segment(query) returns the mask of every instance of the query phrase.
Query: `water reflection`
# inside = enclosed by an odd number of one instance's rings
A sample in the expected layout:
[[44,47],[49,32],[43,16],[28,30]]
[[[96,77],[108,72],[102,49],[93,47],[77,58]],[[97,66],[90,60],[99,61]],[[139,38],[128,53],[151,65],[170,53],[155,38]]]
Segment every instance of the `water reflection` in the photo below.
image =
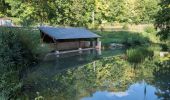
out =
[[119,92],[102,91],[98,91],[93,94],[92,97],[85,97],[80,100],[157,100],[158,98],[156,94],[155,94],[157,90],[154,86],[147,84],[144,80],[143,82],[139,82],[132,85],[124,92],[119,91]]
[[[52,68],[51,70],[55,71],[56,72],[68,69],[69,68],[71,68],[81,66],[88,63],[99,59],[103,57],[106,57],[113,56],[121,54],[125,52],[125,49],[117,49],[113,50],[115,51],[111,50],[108,49],[103,51],[97,50],[88,50],[84,51],[81,53],[76,52],[72,53],[62,54],[58,56],[60,57],[56,57],[56,55],[54,54],[50,54],[45,57],[44,61],[40,64],[39,63],[39,67],[35,67],[37,68],[36,70],[44,69],[45,71],[47,66],[48,66],[48,69]],[[44,68],[45,66],[45,69]]]
[[154,69],[153,73],[154,77],[154,82],[156,87],[160,89],[162,91],[157,91],[156,93],[159,98],[164,98],[164,100],[170,100],[170,60],[168,60],[168,61],[160,63],[157,63],[157,65],[158,67]]
[[112,99],[121,100],[145,100],[166,99],[168,100],[170,97],[170,78],[169,80],[170,74],[170,65],[169,61],[165,64],[159,63],[155,63],[154,59],[150,59],[144,60],[140,65],[139,63],[138,68],[134,69],[131,63],[124,59],[124,57],[120,54],[124,53],[124,50],[113,50],[115,51],[110,50],[102,51],[102,55],[98,55],[93,51],[89,51],[78,54],[63,55],[59,57],[48,56],[50,57],[34,69],[30,71],[28,75],[24,81],[24,85],[30,85],[32,86],[31,90],[26,88],[23,92],[23,95],[25,95],[30,99],[35,99],[37,90],[46,100],[107,100],[114,100]]

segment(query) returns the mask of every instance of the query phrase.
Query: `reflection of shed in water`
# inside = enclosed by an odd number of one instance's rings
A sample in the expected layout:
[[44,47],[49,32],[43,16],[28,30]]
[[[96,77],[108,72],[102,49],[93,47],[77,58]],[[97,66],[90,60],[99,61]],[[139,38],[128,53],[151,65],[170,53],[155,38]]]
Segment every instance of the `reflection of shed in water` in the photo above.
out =
[[[38,71],[43,72],[45,72],[45,74],[42,75],[49,74],[53,75],[52,76],[59,72],[61,72],[70,68],[73,68],[83,66],[96,60],[100,59],[101,57],[102,56],[98,55],[97,50],[93,49],[94,50],[87,50],[80,54],[75,52],[73,53],[61,54],[60,57],[55,57],[55,55],[49,55],[45,57],[44,61],[40,63]],[[47,71],[47,69],[49,73],[46,73]]]
[[99,42],[99,38],[100,36],[84,28],[73,28],[69,27],[65,28],[57,27],[40,27],[39,30],[40,28],[41,37],[43,42],[47,43],[51,43],[54,48],[59,51],[68,50],[77,50],[79,48],[84,48],[82,49],[89,48],[93,48],[100,47],[101,44]]

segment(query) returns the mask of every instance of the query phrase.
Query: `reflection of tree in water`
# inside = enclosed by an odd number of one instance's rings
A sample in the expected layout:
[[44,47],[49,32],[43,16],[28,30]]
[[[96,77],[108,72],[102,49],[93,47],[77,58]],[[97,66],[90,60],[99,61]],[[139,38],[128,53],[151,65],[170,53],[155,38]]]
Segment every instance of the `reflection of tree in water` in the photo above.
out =
[[82,98],[80,97],[88,96],[92,95],[95,91],[101,90],[115,91],[113,92],[120,91],[125,91],[129,85],[133,83],[135,75],[133,70],[128,63],[119,57],[108,57],[110,58],[106,58],[93,62],[81,67],[72,68],[57,74],[54,75],[56,76],[48,77],[41,77],[37,80],[35,80],[39,85],[36,86],[40,87],[36,90],[41,92],[39,93],[44,96],[44,97],[48,99],[55,98],[62,100],[66,100],[71,98],[76,100]]
[[170,60],[165,62],[160,63],[159,62],[157,67],[159,68],[155,68],[155,69],[153,73],[154,75],[154,79],[156,87],[159,89],[156,93],[156,95],[160,98],[164,98],[164,100],[170,100]]
[[[111,91],[115,91],[116,89],[114,88],[118,86],[115,85],[124,84],[120,81],[122,76],[123,78],[123,72],[125,68],[125,66],[120,67],[121,64],[118,64],[122,61],[118,62],[114,62],[114,60],[113,58],[109,58],[107,59],[102,59],[102,61],[96,61],[87,65],[83,67],[76,68],[71,70],[66,70],[68,71],[59,74],[55,76],[55,79],[57,83],[60,83],[63,88],[61,88],[60,92],[64,93],[66,95],[70,94],[69,95],[68,99],[72,97],[75,97],[75,94],[77,94],[78,98],[85,96],[92,95],[92,93],[98,90],[102,90],[106,89]],[[126,90],[127,86],[122,86],[118,88],[121,89],[124,87]],[[63,89],[66,88],[67,88],[67,90]]]
[[[168,74],[168,70],[165,74],[161,73],[167,70],[164,69],[163,71],[162,67],[156,67],[155,62],[150,60],[146,60],[135,69],[131,66],[131,64],[126,61],[120,56],[121,57],[110,57],[101,59],[88,64],[83,66],[71,68],[61,72],[53,73],[49,76],[50,75],[43,75],[42,77],[43,72],[41,75],[36,76],[36,72],[29,76],[33,76],[28,78],[27,80],[31,81],[29,78],[33,78],[32,82],[37,83],[36,87],[36,91],[40,91],[40,95],[44,96],[45,99],[50,99],[66,100],[70,100],[70,98],[74,100],[77,100],[83,97],[92,96],[93,93],[97,91],[101,91],[105,90],[113,92],[118,92],[127,90],[130,85],[136,82],[138,82],[144,79],[148,83],[155,84],[155,82],[159,82],[161,78],[165,85],[166,84],[167,84],[168,79],[166,79],[166,81],[162,79],[163,77],[168,78],[168,77],[164,75]],[[156,83],[156,86],[162,90],[160,86],[163,85],[160,83]],[[146,96],[147,92],[147,87],[144,87],[144,93]],[[47,72],[49,68],[46,69],[45,72]],[[160,78],[156,76],[162,76]],[[153,80],[153,77],[155,77],[155,80]],[[158,93],[160,94],[158,90],[157,95]],[[31,91],[34,92],[35,94],[35,91]],[[164,88],[167,89],[167,87]],[[49,71],[52,72],[51,70]],[[153,73],[154,70],[154,75]]]

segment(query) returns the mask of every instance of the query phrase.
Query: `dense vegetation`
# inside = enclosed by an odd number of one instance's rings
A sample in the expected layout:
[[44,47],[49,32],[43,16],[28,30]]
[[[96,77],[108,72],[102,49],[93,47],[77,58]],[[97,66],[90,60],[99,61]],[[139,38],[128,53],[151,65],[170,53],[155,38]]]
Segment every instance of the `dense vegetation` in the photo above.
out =
[[31,25],[44,24],[59,25],[80,26],[92,26],[97,25],[108,22],[111,23],[115,22],[132,23],[149,23],[154,21],[154,17],[159,9],[160,8],[158,4],[160,0],[63,0],[31,0],[1,0],[0,3],[0,16],[3,17],[12,17],[17,24],[26,25],[30,26]]
[[[30,40],[29,35],[25,35],[27,31],[17,29],[3,28],[0,32],[0,67],[0,77],[1,75],[0,82],[0,90],[1,96],[11,98],[15,98],[18,94],[22,85],[22,78],[24,74],[23,72],[30,67],[30,65],[34,64],[36,61],[36,55],[37,54],[33,53],[34,43]],[[29,46],[28,44],[29,42]]]
[[154,56],[154,52],[148,48],[143,47],[139,47],[136,49],[131,49],[127,50],[127,57],[129,62],[135,64],[141,63],[144,59],[145,61],[145,58],[152,58]]
[[[143,34],[138,32],[122,31],[106,32],[108,31],[99,32],[101,31],[94,31],[101,36],[101,40],[103,45],[108,46],[112,43],[118,43],[123,44],[127,46],[143,45],[148,44],[146,43],[154,42],[152,41],[151,41],[149,37],[144,35],[145,33]],[[148,32],[147,34],[149,34]]]
[[[48,51],[48,47],[42,47],[39,40],[40,38],[38,30],[34,28],[1,28],[0,43],[0,52],[1,56],[0,60],[1,70],[0,74],[1,76],[1,95],[5,98],[3,99],[10,98],[18,98],[18,96],[25,95],[21,93],[24,91],[24,86],[31,85],[31,89],[33,89],[33,92],[31,92],[32,97],[36,97],[35,87],[42,87],[41,89],[44,89],[46,86],[51,80],[41,79],[42,72],[36,72],[27,78],[23,80],[23,78],[29,68],[32,69],[31,67],[40,59],[42,54]],[[146,65],[149,66],[153,66],[153,68],[151,67],[152,73],[156,62],[162,64],[160,60],[154,61],[152,64],[150,61],[155,58],[160,58],[154,56],[153,51],[154,49],[146,47],[152,42],[148,36],[143,37],[146,33],[157,35],[151,31],[147,29],[144,33],[138,33],[125,31],[109,32],[96,32],[102,36],[102,42],[106,45],[112,43],[123,43],[133,48],[127,50],[125,55],[118,57],[113,57],[105,58],[96,62],[96,66],[100,67],[95,70],[100,70],[99,75],[96,73],[97,77],[100,77],[99,80],[88,80],[96,74],[88,74],[87,80],[87,85],[89,85],[88,81],[89,82],[94,81],[98,82],[106,78],[102,78],[101,75],[107,78],[111,78],[103,73],[107,72],[109,76],[110,75],[116,74],[115,69],[123,72],[118,74],[114,78],[118,77],[118,79],[123,75],[124,70],[128,70],[130,74],[129,70],[134,67],[136,68],[140,68]],[[64,91],[62,90],[66,85],[71,86],[67,83],[61,86],[61,84],[64,80],[68,82],[67,78],[63,80],[60,76],[60,72],[59,75],[56,75],[56,83],[60,85],[59,90]],[[91,70],[91,65],[86,65],[84,70],[74,69],[79,71],[74,71],[76,75],[82,70],[85,75],[86,70]],[[47,64],[46,67],[41,68],[47,68],[50,72],[52,78],[54,73],[55,76],[55,70],[51,69]],[[96,88],[101,86],[105,83],[96,83],[97,87],[91,87]],[[45,90],[42,90],[45,93],[40,93],[47,98]],[[121,84],[127,84],[120,89],[127,88],[128,84],[123,83]],[[135,45],[146,45],[139,48]],[[66,61],[64,62],[68,64],[72,64]],[[47,69],[43,70],[46,74]],[[78,78],[75,76],[73,76],[73,79]],[[37,93],[39,98],[42,96]],[[130,79],[133,77],[125,77]],[[121,65],[121,68],[116,67]],[[62,76],[65,77],[72,77],[70,76]],[[34,75],[34,74],[38,74],[38,76]],[[26,94],[30,94],[27,91]],[[103,69],[103,67],[106,68],[107,69]],[[50,77],[46,79],[51,79]],[[112,80],[117,80],[116,78]],[[40,83],[45,83],[41,85]],[[61,63],[63,62],[61,59]],[[163,62],[163,66],[165,66]],[[151,72],[148,74],[152,74]],[[51,92],[52,90],[48,90]],[[128,81],[134,81],[130,80]],[[42,91],[38,90],[36,91]],[[148,33],[147,32],[152,32]],[[90,73],[92,72],[87,72]],[[133,74],[135,73],[130,73]],[[129,79],[124,79],[127,80]],[[72,81],[74,80],[69,80]]]
[[156,24],[155,22],[156,27],[160,29],[162,31],[158,32],[158,35],[160,35],[162,40],[169,39],[170,37],[170,1],[168,0],[162,0],[160,4],[161,6],[161,8],[158,13],[156,17]]
[[[170,63],[168,54],[167,57],[161,58],[155,55],[154,49],[149,47],[151,43],[161,43],[156,35],[157,31],[153,27],[146,27],[143,32],[134,32],[128,31],[128,27],[127,24],[151,23],[155,22],[155,26],[160,30],[158,34],[162,40],[166,40],[165,44],[162,44],[162,51],[168,51],[170,47],[169,35],[170,31],[170,0],[163,0],[159,2],[161,0],[63,0],[0,0],[0,17],[11,17],[16,25],[33,26],[45,24],[52,25],[61,25],[91,27],[93,28],[104,23],[124,23],[123,31],[113,31],[109,32],[104,30],[98,31],[93,31],[102,36],[101,40],[104,46],[108,46],[112,43],[119,43],[132,48],[128,49],[125,54],[115,57],[104,58],[79,68],[75,68],[65,71],[62,73],[58,73],[54,76],[42,78],[42,72],[34,72],[29,74],[25,81],[23,78],[27,74],[27,70],[30,69],[38,63],[38,61],[42,59],[43,55],[52,50],[46,45],[40,43],[39,31],[35,28],[27,28],[23,27],[11,28],[0,27],[0,99],[4,100],[13,98],[14,99],[26,94],[23,93],[25,83],[29,82],[37,87],[41,87],[37,91],[42,91],[43,96],[47,97],[56,94],[60,97],[64,97],[68,99],[73,96],[76,90],[75,87],[78,86],[86,91],[88,91],[86,95],[93,92],[93,90],[85,90],[88,86],[89,89],[101,89],[107,85],[105,82],[119,82],[114,84],[119,84],[121,79],[121,87],[113,88],[116,91],[127,88],[129,83],[147,77],[151,77],[155,80],[148,81],[151,83],[159,87],[165,93],[158,93],[159,96],[169,98],[169,91],[165,91],[170,87],[166,84],[170,81],[169,79]],[[36,89],[33,85],[35,91],[31,92],[34,98]],[[39,99],[44,98],[37,92],[37,93]],[[46,91],[48,84],[51,84],[48,90]],[[161,79],[161,83],[154,82]],[[93,64],[97,66],[94,71]],[[47,66],[52,75],[52,70]],[[57,90],[54,88],[57,84]],[[53,94],[47,94],[48,91]],[[139,48],[135,46],[143,46]],[[84,81],[80,81],[83,77]],[[44,72],[47,72],[46,68]],[[107,86],[107,88],[113,89]],[[65,88],[69,88],[66,91]]]
[[1,27],[0,30],[0,99],[4,99],[1,97],[7,97],[7,99],[11,98],[15,98],[21,91],[22,83],[22,79],[26,74],[26,70],[30,69],[33,66],[40,60],[43,53],[44,48],[40,46],[40,42],[39,44],[40,37],[38,32],[37,34],[37,30],[30,28],[13,28]]

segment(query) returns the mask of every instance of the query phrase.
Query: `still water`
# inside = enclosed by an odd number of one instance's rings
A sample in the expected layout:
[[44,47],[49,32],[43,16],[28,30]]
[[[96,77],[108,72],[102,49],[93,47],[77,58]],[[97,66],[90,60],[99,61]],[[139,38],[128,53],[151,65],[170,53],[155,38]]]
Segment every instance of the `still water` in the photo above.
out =
[[85,97],[80,100],[155,100],[159,99],[155,93],[157,92],[157,89],[153,86],[148,84],[144,81],[140,82],[138,82],[133,84],[129,86],[127,90],[123,91],[115,92],[111,91],[113,92],[110,91],[110,92],[106,90],[107,91],[97,91],[94,93],[93,94],[91,97]]
[[78,53],[64,54],[59,56],[53,55],[49,55],[45,58],[43,62],[33,69],[29,71],[24,81],[25,87],[23,90],[23,98],[28,99],[42,98],[45,100],[170,100],[170,70],[169,63],[162,67],[161,65],[156,66],[152,60],[148,60],[146,61],[136,68],[125,60],[122,55],[125,53],[126,49],[116,49],[112,50],[105,50],[100,53],[95,50],[86,51],[80,54]]

